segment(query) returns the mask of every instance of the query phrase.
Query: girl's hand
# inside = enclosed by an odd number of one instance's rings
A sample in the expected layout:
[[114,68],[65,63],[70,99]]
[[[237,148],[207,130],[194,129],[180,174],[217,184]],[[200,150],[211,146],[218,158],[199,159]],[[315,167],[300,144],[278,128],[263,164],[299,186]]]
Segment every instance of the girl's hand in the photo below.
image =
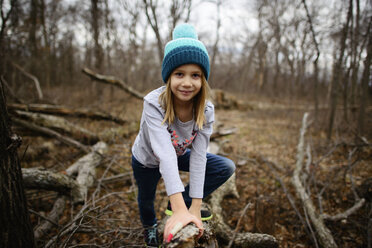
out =
[[[203,230],[203,225],[201,219],[192,214],[186,209],[183,209],[178,211],[174,211],[172,216],[167,220],[164,230],[164,234],[163,238],[164,242],[166,242],[168,238],[170,233],[177,223],[182,223],[183,227],[192,222],[193,223],[195,224],[197,228],[199,228],[199,237],[203,234],[204,228]],[[172,233],[173,236],[176,233]]]

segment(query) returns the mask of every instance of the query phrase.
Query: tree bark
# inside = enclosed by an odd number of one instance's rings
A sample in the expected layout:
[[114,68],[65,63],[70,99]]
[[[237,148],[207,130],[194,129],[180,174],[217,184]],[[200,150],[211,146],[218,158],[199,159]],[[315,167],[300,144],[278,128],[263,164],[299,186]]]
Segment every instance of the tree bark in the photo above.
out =
[[10,121],[6,107],[6,102],[2,85],[0,82],[0,224],[0,247],[13,247],[17,248],[26,247],[35,247],[33,232],[28,212],[26,194],[25,196],[20,163],[17,154],[17,149],[21,143],[21,138],[12,133]]
[[364,122],[366,109],[368,93],[368,84],[370,79],[372,54],[372,40],[370,32],[368,30],[367,35],[368,39],[367,54],[367,55],[364,62],[364,69],[361,84],[362,90],[362,94],[360,103],[360,107],[358,121],[358,134],[363,136],[365,131]]
[[339,92],[339,82],[341,79],[341,75],[343,75],[343,64],[342,66],[345,51],[346,47],[346,41],[348,33],[349,27],[349,23],[352,15],[353,5],[353,0],[350,0],[349,3],[347,18],[346,22],[342,31],[342,34],[340,42],[340,50],[338,58],[334,67],[333,74],[333,79],[331,85],[330,100],[329,104],[330,108],[327,135],[327,137],[330,141],[331,138],[334,124]]
[[[88,194],[88,190],[94,183],[96,172],[96,167],[101,163],[102,159],[102,154],[107,151],[107,144],[103,142],[99,142],[92,147],[92,151],[81,158],[72,165],[66,170],[67,174],[70,176],[77,174],[76,181],[80,186],[80,190],[84,200]],[[74,202],[77,203],[79,202]]]
[[80,185],[74,180],[70,177],[61,173],[55,173],[47,170],[43,170],[32,168],[31,169],[27,168],[23,168],[22,171],[25,188],[32,189],[39,189],[50,190],[55,191],[67,196],[72,196],[74,202],[83,202],[84,198],[83,191]]
[[100,22],[99,24],[101,17],[100,10],[98,4],[99,4],[99,0],[91,0],[91,22],[93,34],[94,48],[94,66],[96,70],[100,71],[102,68],[103,53],[102,48],[99,41],[100,31]]

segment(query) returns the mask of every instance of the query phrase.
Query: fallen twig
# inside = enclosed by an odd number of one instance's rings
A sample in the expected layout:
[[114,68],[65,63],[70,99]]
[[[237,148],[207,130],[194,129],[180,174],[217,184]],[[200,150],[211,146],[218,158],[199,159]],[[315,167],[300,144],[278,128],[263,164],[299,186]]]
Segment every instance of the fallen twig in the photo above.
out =
[[320,242],[322,246],[332,248],[338,247],[337,246],[329,229],[325,225],[323,221],[322,217],[317,214],[314,206],[311,199],[302,184],[301,179],[301,171],[303,166],[304,154],[304,145],[305,135],[307,127],[307,123],[308,113],[305,113],[303,119],[297,151],[297,158],[296,167],[292,179],[292,183],[295,188],[297,193],[301,200],[317,233]]
[[365,199],[363,198],[358,201],[350,208],[343,212],[333,216],[331,216],[327,214],[323,214],[322,217],[322,218],[326,220],[337,221],[344,219],[346,219],[351,215],[357,211],[364,205],[365,201]]
[[235,240],[237,234],[240,228],[241,222],[247,210],[252,207],[252,203],[248,202],[250,203],[247,203],[242,212],[238,221],[235,229],[233,233],[233,236],[230,241],[227,247],[228,248],[230,248],[233,244]]

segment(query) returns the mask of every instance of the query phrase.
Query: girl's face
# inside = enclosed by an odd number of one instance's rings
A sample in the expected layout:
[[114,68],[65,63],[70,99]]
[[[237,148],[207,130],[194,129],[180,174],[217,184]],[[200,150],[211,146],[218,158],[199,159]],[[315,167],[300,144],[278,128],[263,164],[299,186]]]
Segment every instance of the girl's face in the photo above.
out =
[[181,104],[190,103],[194,97],[198,94],[201,88],[202,84],[202,72],[201,68],[197,65],[193,64],[187,64],[179,67],[175,69],[172,73],[170,77],[170,84],[171,90],[174,96],[175,103]]

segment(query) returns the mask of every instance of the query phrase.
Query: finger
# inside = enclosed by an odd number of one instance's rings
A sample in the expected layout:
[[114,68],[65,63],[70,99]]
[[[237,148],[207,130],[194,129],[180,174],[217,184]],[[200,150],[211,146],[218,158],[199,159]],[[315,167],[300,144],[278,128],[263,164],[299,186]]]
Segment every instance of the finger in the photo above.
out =
[[171,219],[168,219],[164,228],[163,240],[166,241],[167,237],[168,237],[171,224]]
[[203,224],[201,220],[195,217],[194,217],[192,221],[199,229],[203,229]]
[[167,242],[170,242],[174,235],[182,229],[183,225],[181,222],[177,222],[171,230],[167,238]]
[[199,229],[199,233],[197,237],[197,240],[202,237],[203,233],[204,233],[204,229]]

